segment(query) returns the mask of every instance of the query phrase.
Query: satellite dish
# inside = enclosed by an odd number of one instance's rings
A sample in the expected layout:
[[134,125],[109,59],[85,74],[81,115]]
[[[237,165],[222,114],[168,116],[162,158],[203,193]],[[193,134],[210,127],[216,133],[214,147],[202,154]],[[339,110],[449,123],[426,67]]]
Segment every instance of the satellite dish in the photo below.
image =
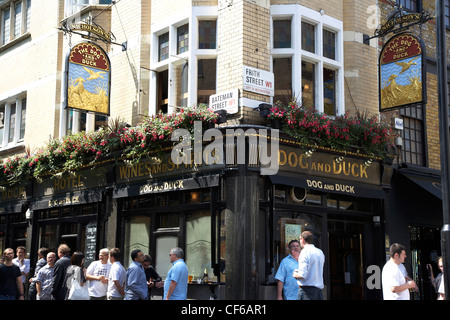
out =
[[290,191],[290,195],[293,201],[298,203],[304,201],[306,197],[306,189],[297,187],[291,187]]

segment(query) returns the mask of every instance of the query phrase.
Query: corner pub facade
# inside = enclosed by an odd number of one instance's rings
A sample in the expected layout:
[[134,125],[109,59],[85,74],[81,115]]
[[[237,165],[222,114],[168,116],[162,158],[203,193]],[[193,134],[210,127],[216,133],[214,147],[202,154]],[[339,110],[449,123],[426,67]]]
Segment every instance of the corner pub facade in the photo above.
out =
[[[265,129],[273,137],[271,128],[258,109],[260,104],[270,104],[286,96],[301,96],[303,102],[330,116],[340,115],[356,109],[378,114],[377,63],[379,44],[375,41],[364,41],[362,35],[372,35],[375,27],[366,23],[371,16],[367,8],[377,3],[371,0],[233,0],[139,0],[117,1],[86,0],[83,7],[75,0],[54,0],[33,7],[34,1],[21,1],[29,29],[16,38],[12,37],[0,47],[0,70],[7,70],[14,64],[24,75],[23,79],[0,84],[0,108],[4,108],[5,118],[0,154],[3,159],[25,153],[25,146],[43,146],[50,136],[61,137],[70,132],[95,130],[109,119],[120,117],[132,126],[138,124],[144,114],[177,112],[175,106],[189,106],[207,102],[210,95],[237,89],[239,96],[238,113],[227,113],[226,121],[215,129],[254,132],[259,139]],[[132,165],[111,162],[41,181],[31,180],[25,185],[13,187],[3,186],[0,201],[0,249],[25,245],[33,267],[37,259],[37,250],[44,245],[54,249],[61,243],[67,243],[72,251],[84,251],[88,263],[97,259],[100,248],[118,247],[123,253],[123,266],[128,267],[131,250],[138,248],[154,257],[152,264],[164,279],[171,266],[167,254],[175,245],[184,249],[186,262],[194,281],[188,287],[188,299],[276,299],[275,275],[281,261],[288,253],[287,243],[305,230],[313,230],[316,245],[325,252],[324,297],[331,300],[381,299],[381,290],[367,288],[367,268],[372,265],[383,266],[386,260],[386,219],[391,205],[386,201],[391,193],[392,164],[357,153],[342,154],[337,151],[301,145],[280,131],[276,159],[279,171],[271,176],[262,174],[254,142],[249,136],[245,141],[246,164],[229,163],[210,165],[174,165],[168,152],[158,164],[148,158]],[[82,40],[79,34],[65,35],[55,29],[54,21],[69,19],[84,21],[88,16],[116,36],[116,43],[127,42],[125,47],[101,44],[111,60],[111,96],[109,117],[64,108],[62,74],[65,69],[65,58],[71,46]],[[252,68],[273,73],[274,93],[266,94],[244,86],[243,68]],[[40,44],[43,59],[48,58],[45,71],[25,57],[36,54],[31,44]],[[9,141],[13,104],[21,117],[15,117],[16,137]],[[0,9],[15,12],[15,1],[7,1]],[[206,267],[209,282],[199,284],[194,280],[202,277]],[[155,299],[162,297],[162,290],[151,289]],[[225,150],[235,149],[238,143],[236,138]]]

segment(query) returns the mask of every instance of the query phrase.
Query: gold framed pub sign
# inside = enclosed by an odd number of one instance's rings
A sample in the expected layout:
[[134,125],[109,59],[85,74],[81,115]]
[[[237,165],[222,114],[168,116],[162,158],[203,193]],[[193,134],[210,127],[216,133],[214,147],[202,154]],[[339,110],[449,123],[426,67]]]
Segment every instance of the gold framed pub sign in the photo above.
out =
[[421,40],[412,34],[402,33],[391,38],[384,46],[381,52],[379,64],[379,100],[380,111],[402,107],[413,104],[426,102],[426,85],[424,68],[424,46]]

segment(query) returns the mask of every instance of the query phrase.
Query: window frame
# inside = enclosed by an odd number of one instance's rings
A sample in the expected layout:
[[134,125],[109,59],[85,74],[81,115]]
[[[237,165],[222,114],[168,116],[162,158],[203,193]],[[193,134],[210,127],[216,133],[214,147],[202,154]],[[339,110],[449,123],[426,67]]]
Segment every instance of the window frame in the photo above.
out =
[[[160,89],[158,85],[160,82],[160,73],[168,71],[168,84],[167,113],[172,113],[177,111],[181,100],[180,91],[181,86],[180,82],[179,72],[183,65],[187,64],[187,94],[183,93],[183,106],[191,107],[197,105],[198,99],[198,61],[208,59],[217,59],[218,53],[217,45],[218,15],[218,11],[217,7],[211,6],[194,6],[190,12],[183,15],[177,14],[153,25],[152,26],[151,48],[150,63],[152,72],[150,77],[149,114],[156,114],[160,109]],[[200,29],[200,21],[212,21],[216,21],[216,49],[199,49]],[[159,37],[168,32],[169,34],[169,58],[159,62]],[[184,52],[178,53],[178,28],[182,27],[188,24],[188,50]]]
[[[0,102],[0,106],[3,110],[4,107],[3,121],[2,119],[3,125],[0,129],[3,131],[2,138],[0,142],[0,150],[7,150],[19,146],[24,145],[24,140],[26,128],[26,113],[23,117],[23,106],[25,105],[24,109],[26,112],[26,108],[27,100],[26,95],[21,95],[16,97],[8,99],[4,101]],[[15,109],[14,118],[14,125],[13,138],[10,137],[11,133],[11,112],[13,105]],[[25,124],[22,123],[25,118]],[[22,134],[22,128],[23,130],[23,137]]]
[[[293,94],[300,99],[302,90],[302,62],[312,63],[314,65],[315,75],[314,84],[315,92],[313,93],[316,111],[324,112],[324,90],[323,75],[324,69],[329,69],[335,71],[336,75],[336,84],[335,93],[336,99],[335,114],[330,116],[337,116],[345,114],[344,69],[344,60],[343,21],[331,17],[306,7],[299,5],[271,5],[271,21],[290,17],[292,22],[292,48],[274,48],[273,43],[273,23],[271,23],[271,70],[273,70],[273,59],[280,58],[292,57],[292,90]],[[302,48],[302,21],[315,26],[315,38],[314,43],[315,49],[314,53]],[[323,31],[325,30],[335,34],[335,59],[326,58],[323,54]],[[277,102],[272,99],[272,103]]]
[[110,3],[101,3],[100,4],[101,0],[65,0],[65,4],[64,8],[65,16],[66,17],[76,14],[80,12],[87,7],[93,5],[110,5],[111,0]]
[[[3,5],[0,9],[0,47],[5,46],[11,43],[25,35],[29,33],[30,29],[31,1],[32,0],[11,0]],[[8,27],[7,36],[5,33],[6,25],[5,27],[4,13],[9,11],[9,18],[7,23]],[[17,6],[20,3],[20,23],[18,24],[16,20],[18,15],[16,12]]]
[[[407,11],[414,12],[421,12],[422,8],[422,2],[419,0],[399,0],[398,4],[402,5],[402,8]],[[413,4],[417,7],[415,9],[410,7],[412,3]]]
[[[417,104],[412,106],[406,107],[400,109],[400,114],[403,119],[404,127],[402,131],[402,137],[404,141],[402,151],[402,160],[403,162],[425,167],[426,165],[426,156],[424,116],[424,106],[420,104]],[[415,127],[409,126],[407,124],[411,122],[415,123]],[[414,132],[415,139],[411,139],[411,132]],[[408,151],[407,149],[407,143],[411,144]],[[406,138],[407,131],[409,134],[409,139]],[[417,123],[421,127],[417,129]],[[415,149],[413,152],[413,143]],[[413,157],[415,161],[412,161]],[[413,113],[414,110],[415,116]]]

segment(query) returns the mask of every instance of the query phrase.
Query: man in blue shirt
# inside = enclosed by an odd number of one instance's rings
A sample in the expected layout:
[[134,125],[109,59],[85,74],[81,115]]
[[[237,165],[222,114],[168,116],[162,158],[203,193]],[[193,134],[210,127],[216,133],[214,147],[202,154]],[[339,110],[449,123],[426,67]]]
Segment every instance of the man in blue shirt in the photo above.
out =
[[298,268],[298,260],[300,252],[300,244],[298,240],[293,240],[289,242],[290,254],[283,259],[280,264],[275,277],[278,280],[277,285],[277,300],[283,300],[283,298],[286,300],[297,300],[298,292],[299,288],[296,280],[293,276],[293,272]]
[[142,251],[138,249],[131,251],[131,256],[132,260],[127,271],[126,283],[125,288],[125,296],[124,300],[147,300],[148,292],[148,287],[144,269],[142,263],[144,260],[144,255]]
[[183,250],[179,247],[171,249],[170,254],[170,260],[173,264],[173,267],[169,271],[165,280],[164,285],[164,300],[186,300],[187,298],[188,272],[188,268],[183,259]]

